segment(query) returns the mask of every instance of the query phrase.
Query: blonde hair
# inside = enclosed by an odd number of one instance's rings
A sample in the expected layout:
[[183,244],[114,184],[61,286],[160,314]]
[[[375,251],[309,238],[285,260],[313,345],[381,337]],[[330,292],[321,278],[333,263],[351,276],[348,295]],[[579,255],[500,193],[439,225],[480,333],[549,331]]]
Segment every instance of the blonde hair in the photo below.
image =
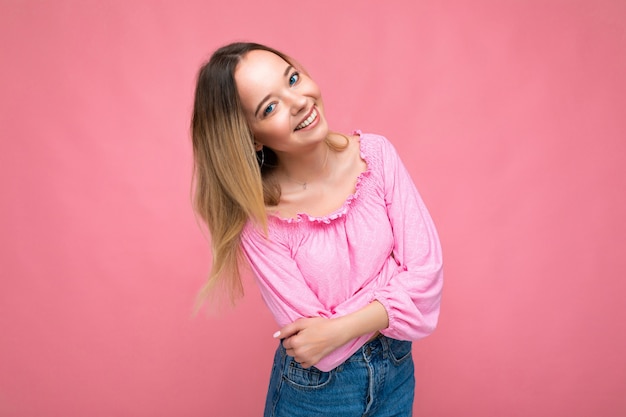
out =
[[[248,220],[253,220],[262,230],[267,231],[266,206],[276,206],[280,199],[280,187],[271,174],[279,163],[272,149],[263,148],[263,164],[255,151],[253,135],[247,123],[238,94],[234,76],[237,65],[246,54],[253,50],[264,50],[274,53],[296,68],[295,61],[284,54],[269,47],[254,43],[233,43],[217,49],[208,61],[200,68],[197,79],[191,127],[194,161],[193,183],[194,187],[194,208],[210,230],[212,251],[212,267],[207,281],[199,295],[198,306],[219,287],[229,295],[232,303],[243,295],[243,289],[240,266],[244,265],[240,242],[241,233]],[[327,139],[326,143],[335,151],[346,149]]]

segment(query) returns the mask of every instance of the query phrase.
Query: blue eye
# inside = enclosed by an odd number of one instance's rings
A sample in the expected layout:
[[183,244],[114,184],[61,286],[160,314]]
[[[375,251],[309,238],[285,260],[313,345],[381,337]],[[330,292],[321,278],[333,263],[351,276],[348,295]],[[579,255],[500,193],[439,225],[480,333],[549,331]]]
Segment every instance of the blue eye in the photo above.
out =
[[295,72],[290,76],[289,81],[289,85],[292,86],[297,83],[297,82],[299,79],[299,73],[297,72]]
[[276,105],[277,104],[273,103],[271,104],[265,108],[263,115],[266,116],[272,112],[276,106]]

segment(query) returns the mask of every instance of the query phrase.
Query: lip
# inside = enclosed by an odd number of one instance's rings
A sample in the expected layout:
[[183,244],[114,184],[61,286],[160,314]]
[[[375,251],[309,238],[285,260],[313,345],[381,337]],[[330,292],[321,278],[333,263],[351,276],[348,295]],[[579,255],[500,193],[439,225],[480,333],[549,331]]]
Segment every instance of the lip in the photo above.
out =
[[307,113],[296,126],[298,126],[311,116],[311,115],[315,110],[317,113],[317,115],[313,121],[307,126],[301,129],[294,129],[295,132],[297,132],[309,130],[316,126],[320,119],[320,112],[317,106],[313,105],[309,112],[307,112]]

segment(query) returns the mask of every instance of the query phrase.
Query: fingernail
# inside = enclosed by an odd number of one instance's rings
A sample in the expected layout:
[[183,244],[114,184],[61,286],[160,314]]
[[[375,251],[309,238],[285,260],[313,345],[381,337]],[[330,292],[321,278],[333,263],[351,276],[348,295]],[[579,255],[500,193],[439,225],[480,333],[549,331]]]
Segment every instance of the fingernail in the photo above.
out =
[[273,338],[278,338],[280,335],[280,331],[278,331],[273,334]]

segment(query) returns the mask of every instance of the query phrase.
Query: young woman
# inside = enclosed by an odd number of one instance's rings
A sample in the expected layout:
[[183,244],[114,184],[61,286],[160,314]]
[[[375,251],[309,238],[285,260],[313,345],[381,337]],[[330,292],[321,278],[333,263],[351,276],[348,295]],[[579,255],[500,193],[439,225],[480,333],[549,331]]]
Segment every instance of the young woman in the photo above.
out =
[[263,297],[281,329],[273,335],[280,341],[274,360],[265,409],[265,416],[411,416],[414,388],[411,342],[432,333],[438,319],[442,282],[442,262],[440,244],[431,219],[409,175],[391,144],[384,137],[357,131],[349,136],[329,131],[319,88],[297,61],[271,48],[252,43],[234,43],[218,49],[198,74],[192,125],[195,172],[195,207],[210,229],[214,262],[204,295],[224,287],[234,298],[242,294],[239,266],[248,265],[256,277]]

